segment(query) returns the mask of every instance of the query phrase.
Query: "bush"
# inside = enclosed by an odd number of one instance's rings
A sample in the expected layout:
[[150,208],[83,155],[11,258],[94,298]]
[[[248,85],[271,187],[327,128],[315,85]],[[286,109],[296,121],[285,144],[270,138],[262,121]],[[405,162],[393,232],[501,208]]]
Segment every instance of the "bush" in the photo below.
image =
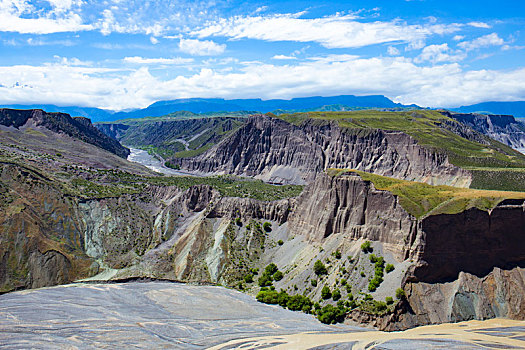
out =
[[366,277],[366,275],[364,271],[361,271],[360,275],[363,277]]
[[271,275],[263,274],[258,280],[258,285],[261,287],[271,286],[272,284],[272,279]]
[[289,299],[287,303],[287,308],[293,311],[302,311],[308,313],[309,313],[312,307],[312,304],[311,300],[307,297],[300,295],[294,295],[289,298]]
[[364,253],[368,253],[373,251],[373,248],[371,247],[371,243],[370,241],[366,241],[361,245],[361,249]]
[[263,227],[263,228],[266,232],[270,232],[272,231],[272,227],[271,223],[267,222],[264,222]]
[[341,298],[341,294],[339,290],[339,289],[335,289],[332,294],[332,297],[333,301],[337,301]]
[[392,272],[395,268],[393,264],[387,264],[385,268],[385,271],[388,273]]
[[279,293],[275,291],[272,291],[262,290],[257,294],[256,299],[260,302],[268,304],[278,304],[279,298]]
[[284,244],[283,240],[278,240],[278,242],[277,242],[279,246],[282,246]]
[[322,261],[318,260],[314,263],[314,270],[315,274],[319,276],[321,275],[325,275],[327,274],[327,270],[325,266]]
[[278,268],[276,264],[272,263],[268,265],[267,265],[264,273],[269,275],[273,275],[274,273],[278,271]]
[[334,253],[334,257],[337,259],[341,259],[341,252],[338,250],[337,249]]
[[377,259],[376,255],[375,254],[371,254],[369,257],[370,262],[372,263],[376,263]]
[[386,297],[385,300],[387,305],[389,305],[393,304],[393,298],[389,296],[390,297]]
[[406,296],[405,292],[402,288],[398,288],[396,291],[396,298],[400,300],[405,298]]
[[251,274],[246,275],[244,277],[244,281],[247,283],[253,283],[253,275]]
[[344,286],[347,284],[347,280],[343,278],[344,279],[341,279],[340,283],[343,287]]
[[282,280],[283,276],[283,273],[280,271],[276,271],[273,275],[273,279],[276,281],[278,281]]
[[242,225],[242,221],[240,217],[237,217],[235,220],[236,225],[240,227],[242,227],[243,223]]
[[320,309],[317,313],[317,317],[320,322],[327,324],[334,324],[339,322],[343,322],[346,313],[344,309],[342,308],[335,307],[332,305],[327,305]]
[[317,285],[317,280],[313,279],[310,281],[310,282],[313,287],[316,287]]
[[322,289],[321,293],[321,297],[325,300],[329,299],[332,295],[329,287],[325,285]]

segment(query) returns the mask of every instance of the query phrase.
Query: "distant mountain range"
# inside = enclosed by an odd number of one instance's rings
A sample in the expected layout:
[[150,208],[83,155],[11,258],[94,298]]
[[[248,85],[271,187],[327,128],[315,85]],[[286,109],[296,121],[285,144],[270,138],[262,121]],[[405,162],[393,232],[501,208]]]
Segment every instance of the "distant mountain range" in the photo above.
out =
[[474,113],[476,112],[484,114],[499,114],[512,115],[519,118],[525,118],[525,101],[516,101],[514,102],[485,102],[471,105],[467,106],[462,106],[458,108],[451,109],[451,110],[463,113]]
[[217,98],[200,98],[180,99],[156,102],[146,108],[123,112],[118,112],[95,108],[73,106],[63,107],[52,105],[4,105],[0,107],[18,109],[43,109],[48,112],[60,112],[67,113],[73,116],[81,116],[90,118],[93,122],[112,121],[129,118],[150,117],[162,116],[179,111],[187,111],[195,113],[249,111],[265,113],[278,110],[283,111],[328,110],[334,109],[339,110],[361,108],[413,108],[417,105],[405,105],[396,103],[384,96],[378,95],[363,96],[343,95],[341,96],[325,97],[315,96],[317,97],[296,98],[288,100],[275,99],[271,100],[251,99],[237,99],[229,100]]
[[[397,103],[382,95],[357,96],[351,95],[340,95],[342,96],[323,97],[319,96],[302,98],[295,98],[290,100],[274,99],[270,100],[254,99],[234,99],[230,100],[217,98],[198,98],[180,99],[156,102],[145,108],[118,112],[96,108],[75,106],[67,106],[63,107],[49,104],[17,105],[4,105],[0,107],[18,109],[42,109],[48,112],[58,112],[67,113],[73,116],[81,116],[90,118],[93,122],[114,121],[120,119],[163,116],[174,112],[185,111],[196,113],[231,112],[238,111],[250,111],[263,113],[276,111],[281,112],[311,111],[348,110],[366,108],[393,109],[417,108],[417,105],[405,105]],[[478,112],[489,114],[508,114],[523,118],[525,117],[525,100],[515,102],[487,102],[456,108],[449,109],[461,113]]]

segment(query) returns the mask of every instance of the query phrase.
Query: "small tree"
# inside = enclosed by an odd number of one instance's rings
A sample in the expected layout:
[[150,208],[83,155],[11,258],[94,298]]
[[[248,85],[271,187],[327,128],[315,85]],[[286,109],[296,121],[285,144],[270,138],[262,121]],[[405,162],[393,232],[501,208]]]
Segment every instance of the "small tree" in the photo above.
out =
[[278,240],[278,242],[277,242],[279,246],[282,246],[284,244],[283,240]]
[[329,299],[332,295],[329,287],[325,285],[322,289],[321,293],[321,297],[325,300]]
[[318,276],[327,274],[327,270],[325,266],[322,261],[318,260],[314,263],[314,271],[317,276],[318,274]]
[[405,298],[406,296],[405,292],[402,288],[398,288],[396,291],[396,298],[400,300]]
[[387,264],[385,268],[385,271],[388,273],[392,272],[395,268],[393,264]]
[[263,227],[263,228],[266,232],[270,232],[272,231],[272,227],[271,223],[267,222],[264,222]]
[[365,253],[372,252],[373,250],[372,246],[371,248],[371,242],[369,241],[364,242],[361,246],[361,250]]
[[340,293],[339,289],[335,289],[332,294],[332,298],[334,301],[338,301],[341,297],[341,293]]
[[273,275],[273,279],[276,281],[278,281],[282,280],[283,276],[283,273],[280,271],[276,271]]

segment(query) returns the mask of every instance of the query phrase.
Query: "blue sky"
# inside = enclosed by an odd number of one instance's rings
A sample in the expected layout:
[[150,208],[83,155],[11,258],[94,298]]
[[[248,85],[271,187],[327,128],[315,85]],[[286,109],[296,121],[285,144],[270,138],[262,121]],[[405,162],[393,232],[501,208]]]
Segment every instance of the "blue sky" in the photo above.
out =
[[363,95],[382,94],[398,102],[433,107],[452,107],[487,101],[506,101],[525,100],[525,1],[449,0],[313,1],[210,1],[52,0],[44,1],[0,0],[0,104],[45,103],[97,107],[118,110],[144,107],[158,100],[193,97],[254,98],[287,98],[317,95],[326,96],[345,94]]

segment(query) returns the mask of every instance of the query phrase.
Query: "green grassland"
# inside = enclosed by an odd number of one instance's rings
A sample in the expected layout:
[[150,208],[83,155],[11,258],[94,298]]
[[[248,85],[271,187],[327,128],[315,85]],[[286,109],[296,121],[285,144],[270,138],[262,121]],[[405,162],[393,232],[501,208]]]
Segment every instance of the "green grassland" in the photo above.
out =
[[421,145],[444,152],[448,155],[451,163],[464,168],[470,167],[483,168],[525,168],[525,156],[509,147],[501,143],[482,136],[488,144],[484,144],[466,139],[454,132],[453,128],[458,122],[441,114],[437,111],[427,110],[417,110],[397,112],[388,112],[373,110],[341,112],[317,112],[284,114],[277,116],[271,115],[296,125],[300,125],[309,120],[321,124],[333,121],[337,122],[339,126],[346,129],[350,132],[357,132],[364,133],[376,129],[380,129],[388,131],[400,131],[412,136]]
[[303,186],[295,185],[289,185],[281,186],[268,184],[262,181],[249,178],[244,178],[227,175],[208,177],[176,176],[142,176],[116,170],[91,170],[89,180],[76,176],[70,179],[65,187],[69,194],[85,198],[94,198],[117,197],[126,194],[141,194],[149,185],[166,186],[173,186],[184,190],[197,185],[208,185],[219,192],[223,197],[231,197],[250,198],[265,201],[271,201],[294,197],[298,196],[303,191]]
[[525,199],[525,192],[500,191],[459,188],[448,186],[434,186],[423,183],[403,180],[386,177],[361,171],[345,169],[328,169],[327,172],[330,176],[340,176],[353,173],[357,174],[364,180],[372,182],[377,189],[388,191],[397,196],[402,207],[409,213],[417,218],[422,218],[430,215],[445,214],[454,214],[462,212],[470,208],[477,208],[483,210],[488,210],[493,208],[504,199]]

